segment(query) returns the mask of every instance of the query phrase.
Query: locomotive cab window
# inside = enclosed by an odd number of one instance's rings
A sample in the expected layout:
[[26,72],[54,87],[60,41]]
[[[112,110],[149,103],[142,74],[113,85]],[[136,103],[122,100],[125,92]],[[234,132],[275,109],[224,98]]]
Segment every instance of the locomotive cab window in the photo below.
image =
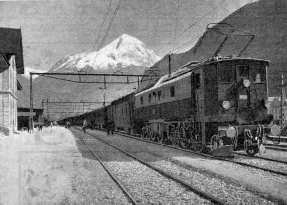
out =
[[266,79],[265,67],[264,67],[260,65],[254,65],[252,66],[251,67],[251,80],[255,83],[265,83]]
[[175,88],[176,87],[172,86],[170,88],[170,97],[174,97],[175,95]]
[[161,91],[158,91],[158,101],[162,100],[161,99]]
[[140,101],[142,105],[143,103],[143,97],[140,97]]
[[235,75],[233,74],[235,73],[233,68],[232,65],[228,64],[223,64],[223,65],[221,64],[218,69],[218,75],[220,84],[221,83],[232,83],[234,80]]
[[151,101],[151,92],[149,95],[149,104]]
[[157,96],[156,97],[156,92],[153,92],[153,102],[156,102]]
[[249,76],[249,69],[247,65],[242,65],[238,66],[238,68],[239,78],[247,78],[248,80]]

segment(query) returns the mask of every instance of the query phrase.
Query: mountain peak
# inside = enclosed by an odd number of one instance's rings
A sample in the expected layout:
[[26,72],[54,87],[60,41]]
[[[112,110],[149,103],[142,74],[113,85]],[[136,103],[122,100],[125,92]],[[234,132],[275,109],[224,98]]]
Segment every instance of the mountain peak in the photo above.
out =
[[50,70],[55,71],[71,71],[75,70],[79,71],[87,67],[92,68],[95,70],[102,69],[114,69],[119,70],[118,65],[122,68],[132,66],[142,66],[147,67],[151,66],[159,60],[159,58],[152,50],[148,49],[146,45],[136,38],[131,36],[127,34],[123,34],[112,42],[101,49],[97,52],[85,53],[78,54],[70,56],[63,60],[61,60]]

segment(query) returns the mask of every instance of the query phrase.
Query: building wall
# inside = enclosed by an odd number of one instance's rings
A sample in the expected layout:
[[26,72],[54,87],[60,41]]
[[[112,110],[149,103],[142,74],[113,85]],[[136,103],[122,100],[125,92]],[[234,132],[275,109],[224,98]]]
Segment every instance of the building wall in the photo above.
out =
[[6,135],[17,129],[17,101],[16,92],[17,86],[15,57],[11,56],[9,60],[10,65],[8,69],[7,69],[1,73],[0,74],[0,132],[4,133]]
[[[270,108],[269,110],[269,114],[272,114],[273,116],[274,121],[277,122],[281,122],[281,107],[277,106],[277,107]],[[287,126],[287,106],[285,105],[282,110],[283,110],[283,127]]]

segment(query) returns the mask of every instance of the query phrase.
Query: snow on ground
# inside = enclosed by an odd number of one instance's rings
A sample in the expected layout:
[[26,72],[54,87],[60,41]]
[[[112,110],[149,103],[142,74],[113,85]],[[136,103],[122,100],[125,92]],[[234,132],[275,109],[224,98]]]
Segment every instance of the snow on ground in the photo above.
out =
[[121,191],[114,187],[114,182],[110,180],[106,173],[97,171],[101,168],[96,161],[90,158],[84,158],[79,151],[75,139],[69,130],[59,127],[44,128],[42,132],[36,132],[32,134],[24,132],[7,137],[0,137],[0,205],[5,204],[70,204],[89,204],[99,202],[95,204],[116,204],[114,203],[126,204],[127,202]]

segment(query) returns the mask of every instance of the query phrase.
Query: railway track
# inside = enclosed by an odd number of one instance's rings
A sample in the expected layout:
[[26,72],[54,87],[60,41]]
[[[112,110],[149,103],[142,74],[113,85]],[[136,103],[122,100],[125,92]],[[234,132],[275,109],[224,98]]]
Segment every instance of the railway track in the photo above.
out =
[[[203,202],[204,203],[209,202],[213,204],[226,204],[225,202],[220,199],[209,194],[191,185],[180,179],[175,177],[164,171],[156,167],[151,164],[140,159],[132,154],[127,152],[120,148],[96,137],[92,136],[93,137],[97,139],[97,140],[118,150],[133,159],[141,164],[141,166],[143,165],[154,171],[158,173],[163,177],[176,183],[180,185],[182,188],[187,189],[197,196],[197,197],[202,199],[200,200],[196,199],[198,203],[199,202]],[[88,148],[91,152],[99,161],[108,173],[113,179],[120,187],[133,204],[138,204],[137,200],[139,200],[140,199],[135,199],[132,195],[122,184],[119,180],[101,160],[88,144],[85,141],[85,140],[73,131],[72,131]],[[141,169],[145,169],[143,166]],[[162,186],[162,184],[159,185]]]
[[287,152],[287,147],[285,146],[275,145],[265,144],[265,147],[266,149],[278,151]]
[[98,156],[84,140],[84,139],[74,132],[72,133],[74,134],[84,143],[89,150],[102,166],[109,175],[115,182],[120,188],[130,201],[131,203],[135,205],[138,204],[134,198],[132,196],[129,191],[127,191],[120,181],[116,178],[116,177],[103,162]]
[[[175,176],[182,181],[190,183],[197,188],[202,189],[202,184],[204,183],[203,189],[210,194],[220,199],[229,204],[236,204],[241,203],[250,204],[254,203],[261,204],[272,204],[272,201],[281,201],[281,199],[268,194],[262,193],[235,183],[225,178],[215,175],[210,172],[206,172],[202,173],[196,168],[187,167],[182,164],[178,163],[177,161],[169,160],[169,158],[163,157],[153,152],[147,152],[144,155],[140,148],[139,149],[135,148],[137,150],[131,151],[135,154],[140,156],[140,158],[144,157],[148,161],[152,163],[152,165],[157,167],[157,169],[163,170],[171,175]],[[130,145],[124,143],[119,147],[124,147],[129,150]],[[103,141],[109,141],[114,139],[111,135],[110,138]],[[91,136],[97,138],[93,132],[93,134],[87,133]],[[241,198],[241,193],[245,193],[243,198]]]
[[[119,134],[119,135],[132,138],[137,140],[144,141],[150,143],[168,147],[191,153],[194,154],[205,157],[219,160],[229,162],[240,165],[246,167],[254,168],[255,169],[265,171],[274,174],[286,177],[287,175],[287,167],[283,169],[285,170],[283,171],[281,171],[281,166],[278,167],[280,168],[273,167],[273,169],[264,167],[266,164],[261,165],[258,163],[251,164],[251,163],[246,161],[244,162],[240,161],[236,159],[232,159],[216,157],[206,154],[197,152],[190,150],[184,149],[170,145],[162,144],[157,143],[149,140],[141,139],[141,138],[126,134],[118,132],[116,133]],[[282,163],[284,167],[285,163],[283,160],[281,163],[281,160],[271,159],[274,163],[278,163],[278,164]]]
[[249,156],[246,154],[236,152],[232,152],[236,155],[245,156],[245,157],[250,158],[260,159],[273,162],[285,164],[287,165],[287,161],[275,159],[269,158],[258,156]]

